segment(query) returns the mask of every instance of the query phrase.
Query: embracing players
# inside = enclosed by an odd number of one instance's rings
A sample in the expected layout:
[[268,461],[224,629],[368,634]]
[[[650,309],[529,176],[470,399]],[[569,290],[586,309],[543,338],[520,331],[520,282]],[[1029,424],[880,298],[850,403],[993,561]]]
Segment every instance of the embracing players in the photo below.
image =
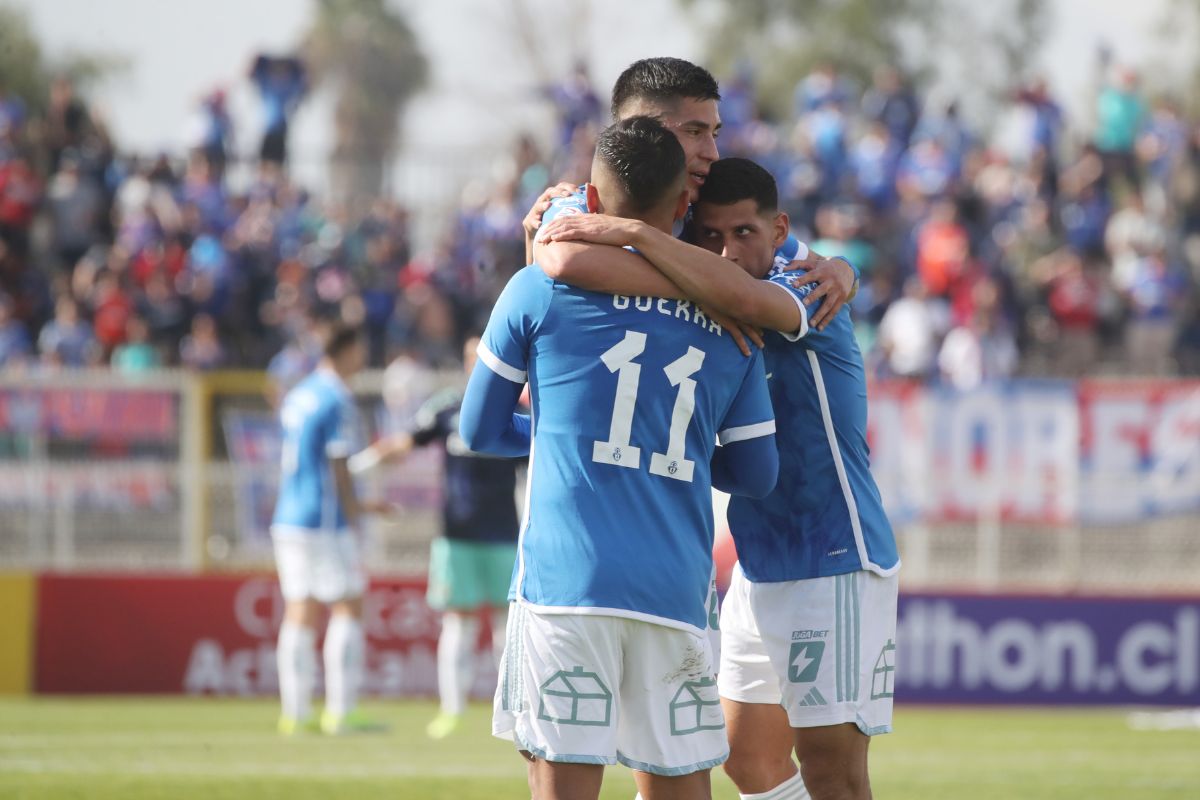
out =
[[[761,354],[743,357],[725,331],[691,303],[582,291],[551,280],[535,265],[514,275],[492,312],[462,406],[461,433],[472,450],[516,456],[531,445],[528,498],[519,543],[515,591],[494,718],[494,733],[512,736],[529,759],[530,787],[538,799],[597,798],[605,764],[621,762],[635,770],[639,788],[646,799],[710,797],[708,769],[725,761],[728,749],[707,637],[712,536],[711,487],[763,497],[774,485],[778,458]],[[635,117],[613,125],[599,136],[588,198],[592,209],[640,220],[667,236],[688,205],[684,150],[671,132],[650,118]],[[532,398],[532,419],[513,413],[527,378]]]
[[[811,285],[782,274],[788,258],[775,250],[788,239],[788,219],[779,209],[774,178],[750,161],[731,159],[708,164],[693,210],[692,231],[705,251],[633,221],[595,214],[560,215],[540,232],[535,260],[555,278],[594,290],[688,299],[770,331],[765,350],[773,402],[780,426],[781,477],[778,488],[762,501],[733,500],[728,518],[741,561],[722,614],[721,692],[729,726],[731,753],[726,769],[745,797],[799,798],[870,798],[867,757],[870,736],[891,730],[898,558],[894,539],[869,469],[866,441],[866,376],[847,313],[822,314],[828,297],[809,305]],[[686,105],[715,118],[715,100],[689,94]],[[679,97],[661,102],[664,115],[684,107]],[[800,761],[799,774],[791,758],[793,748]],[[818,316],[828,325],[824,331],[813,322]],[[609,269],[594,268],[608,257]],[[711,102],[709,113],[695,108]]]

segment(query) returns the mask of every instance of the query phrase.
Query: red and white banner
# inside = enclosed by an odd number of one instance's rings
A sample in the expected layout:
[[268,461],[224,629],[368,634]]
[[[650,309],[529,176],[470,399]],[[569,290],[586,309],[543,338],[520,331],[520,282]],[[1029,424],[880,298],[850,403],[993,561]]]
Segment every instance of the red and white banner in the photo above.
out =
[[[274,575],[213,576],[149,576],[127,575],[81,576],[42,575],[39,580],[34,688],[39,693],[174,693],[226,695],[269,695],[276,692],[275,642],[284,605]],[[425,605],[425,579],[374,579],[364,600],[364,625],[368,639],[366,692],[384,696],[434,695],[436,691],[436,644],[440,623],[438,614]],[[477,655],[476,694],[490,697],[496,674],[483,633]]]

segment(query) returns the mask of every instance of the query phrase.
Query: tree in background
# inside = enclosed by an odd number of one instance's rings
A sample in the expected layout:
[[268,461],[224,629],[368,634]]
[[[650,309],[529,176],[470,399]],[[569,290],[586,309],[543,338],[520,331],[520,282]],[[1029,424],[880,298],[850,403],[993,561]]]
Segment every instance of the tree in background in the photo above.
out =
[[20,98],[24,102],[28,116],[33,119],[41,117],[45,111],[49,100],[51,84],[56,77],[68,78],[78,87],[84,87],[128,67],[128,59],[102,52],[72,53],[57,60],[47,58],[35,36],[27,15],[24,11],[0,3],[0,93],[7,93]]
[[710,69],[719,75],[730,75],[735,65],[749,61],[757,67],[758,99],[763,109],[776,118],[790,115],[792,93],[797,81],[823,62],[831,65],[866,86],[879,66],[894,65],[923,83],[946,82],[953,93],[1002,95],[1027,72],[1047,30],[1046,0],[1003,0],[985,5],[965,0],[740,0],[735,4],[716,0],[681,0],[682,5],[706,23]]
[[335,146],[330,177],[334,200],[359,211],[366,202],[382,193],[396,149],[400,119],[407,103],[426,85],[429,69],[414,32],[405,19],[384,0],[319,0],[316,15],[303,46],[303,57],[316,81],[330,85],[335,93]]

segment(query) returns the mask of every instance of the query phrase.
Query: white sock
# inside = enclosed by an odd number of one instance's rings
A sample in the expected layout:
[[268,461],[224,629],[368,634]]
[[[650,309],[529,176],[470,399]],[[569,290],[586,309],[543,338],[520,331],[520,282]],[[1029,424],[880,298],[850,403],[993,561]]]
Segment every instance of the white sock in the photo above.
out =
[[804,784],[801,774],[798,770],[795,775],[772,789],[765,792],[752,794],[738,794],[742,800],[809,800],[810,795]]
[[311,715],[311,701],[315,680],[316,667],[315,648],[315,633],[312,628],[285,621],[281,626],[277,643],[277,666],[282,712],[286,716],[296,720],[305,720]]
[[474,652],[478,634],[478,620],[477,615],[450,611],[443,614],[437,654],[439,691],[442,713],[459,714],[464,712],[473,674]]
[[334,614],[331,618],[326,633],[324,648],[325,680],[326,684],[326,710],[335,717],[344,715],[355,709],[362,679],[365,646],[363,630],[359,621],[346,614]]
[[499,669],[507,634],[508,607],[492,608],[491,615],[492,655],[497,671]]

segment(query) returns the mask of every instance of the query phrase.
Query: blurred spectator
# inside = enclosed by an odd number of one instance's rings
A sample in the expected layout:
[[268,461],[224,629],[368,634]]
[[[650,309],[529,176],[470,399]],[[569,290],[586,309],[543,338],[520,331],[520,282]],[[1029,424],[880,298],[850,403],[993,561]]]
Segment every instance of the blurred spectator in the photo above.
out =
[[1150,249],[1136,261],[1127,288],[1129,299],[1130,318],[1126,331],[1126,345],[1131,368],[1136,374],[1164,376],[1172,372],[1171,353],[1178,327],[1178,317],[1183,308],[1184,294],[1187,284],[1178,271],[1168,264],[1165,248],[1161,244]]
[[23,262],[28,257],[30,233],[41,197],[41,182],[27,161],[17,153],[15,147],[5,144],[4,135],[0,132],[0,238],[7,242],[15,258]]
[[1133,282],[1138,263],[1142,256],[1163,246],[1165,242],[1165,231],[1157,219],[1147,211],[1141,192],[1133,191],[1125,195],[1124,205],[1109,218],[1105,231],[1105,246],[1112,265],[1112,277],[1114,285],[1118,290],[1128,290]]
[[558,147],[563,148],[569,147],[574,140],[578,132],[593,128],[603,120],[603,110],[599,98],[592,85],[585,62],[579,61],[575,65],[570,75],[565,80],[545,88],[545,94],[552,100],[558,115]]
[[47,193],[53,233],[53,247],[61,269],[70,271],[87,250],[100,239],[98,227],[103,209],[103,199],[99,189],[89,177],[83,173],[79,152],[74,150],[63,150],[59,159],[60,169],[51,179]]
[[905,282],[903,296],[889,306],[879,325],[877,342],[883,361],[884,376],[888,376],[922,380],[930,377],[934,369],[938,343],[947,326],[948,314],[945,303],[930,298],[925,283],[918,277],[913,276]]
[[112,369],[127,374],[136,374],[152,371],[162,366],[161,353],[149,342],[149,330],[145,320],[134,314],[127,319],[124,341],[115,348],[111,359]]
[[1029,162],[1038,164],[1041,168],[1043,183],[1047,189],[1047,197],[1053,199],[1057,194],[1057,182],[1059,167],[1059,149],[1061,136],[1065,123],[1064,114],[1060,106],[1051,96],[1045,78],[1039,77],[1027,87],[1017,91],[1016,101],[1027,106],[1031,113],[1029,129],[1029,138],[1025,155]]
[[[854,92],[849,80],[839,74],[832,62],[824,61],[815,66],[813,70],[795,86],[795,106],[797,117],[802,117],[829,102],[841,105],[852,100]],[[726,87],[722,87],[723,94]]]
[[0,368],[9,368],[24,364],[28,359],[31,353],[31,343],[29,335],[24,324],[14,316],[15,306],[11,298],[5,295],[0,295]]
[[1188,158],[1189,131],[1186,123],[1182,118],[1177,104],[1171,97],[1160,97],[1153,104],[1151,113],[1137,140],[1138,160],[1144,164],[1153,210],[1160,215],[1167,212],[1172,184]]
[[264,131],[260,148],[260,157],[263,162],[280,165],[287,161],[287,143],[289,120],[307,91],[307,75],[303,62],[294,57],[276,57],[260,54],[254,60],[249,76],[258,89],[262,101],[264,113]]
[[886,125],[875,121],[853,147],[850,159],[858,194],[878,213],[890,211],[895,201],[896,195],[895,185],[898,166],[902,153]]
[[960,221],[957,206],[953,200],[941,200],[933,205],[928,219],[920,228],[916,236],[917,248],[917,270],[929,294],[935,297],[948,297],[967,273],[970,240],[966,229]]
[[201,99],[196,116],[190,124],[191,128],[188,136],[192,149],[201,153],[211,170],[216,180],[221,180],[224,174],[228,156],[233,148],[233,122],[226,105],[226,93],[224,89],[215,89]]
[[872,88],[867,91],[862,100],[862,110],[867,120],[882,122],[889,130],[892,137],[902,147],[906,147],[918,122],[919,112],[919,105],[915,95],[902,76],[899,70],[892,66],[881,66],[875,70]]
[[183,339],[180,345],[180,359],[182,364],[189,368],[203,371],[216,369],[225,365],[226,359],[225,349],[220,340],[215,320],[207,313],[198,313],[192,320],[190,331]]
[[1082,256],[1070,249],[1062,251],[1054,277],[1050,280],[1049,305],[1058,333],[1055,346],[1055,371],[1066,376],[1081,376],[1094,367],[1098,358],[1100,342],[1099,332],[1102,310],[1105,303],[1105,290],[1102,279],[1094,266],[1086,266]]
[[72,367],[95,366],[100,360],[101,350],[87,322],[81,319],[79,306],[71,296],[63,296],[56,302],[54,318],[42,328],[38,338],[38,346],[43,362],[51,366]]
[[991,281],[981,281],[974,289],[975,298],[973,315],[969,321],[950,330],[943,341],[938,357],[938,364],[943,380],[958,390],[969,391],[986,382],[1008,379],[1014,372],[1019,358],[1014,335],[1001,318],[997,288]]
[[95,338],[105,354],[110,354],[119,345],[124,342],[128,323],[134,312],[134,303],[122,287],[118,276],[111,272],[104,272],[97,278],[92,295],[92,317]]
[[1097,100],[1097,126],[1094,139],[1097,150],[1102,154],[1109,174],[1123,177],[1128,183],[1130,188],[1140,188],[1139,172],[1134,149],[1146,112],[1145,103],[1140,93],[1137,73],[1129,67],[1118,67],[1114,80],[1105,84],[1100,91]]
[[78,153],[82,147],[91,121],[88,109],[81,99],[76,96],[74,85],[68,77],[60,76],[52,81],[45,119],[45,140],[49,156],[48,171],[52,174],[59,170],[61,157],[68,150]]

